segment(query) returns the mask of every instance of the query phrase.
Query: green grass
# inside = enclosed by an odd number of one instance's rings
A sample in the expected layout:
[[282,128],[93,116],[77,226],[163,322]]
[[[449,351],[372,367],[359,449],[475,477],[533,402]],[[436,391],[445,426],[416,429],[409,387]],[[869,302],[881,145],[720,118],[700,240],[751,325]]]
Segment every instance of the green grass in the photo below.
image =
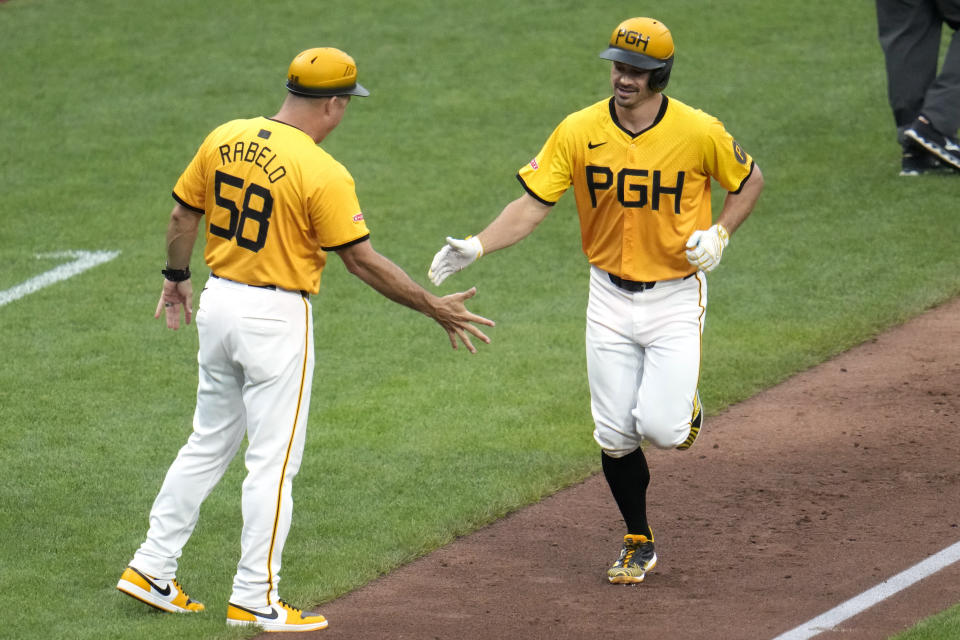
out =
[[[607,65],[596,57],[614,25],[637,10],[631,3],[554,2],[549,12],[532,3],[456,0],[431,8],[406,0],[383,5],[364,2],[87,1],[14,0],[0,5],[0,108],[7,150],[1,155],[0,291],[54,266],[34,255],[70,249],[122,251],[116,260],[0,308],[0,540],[0,607],[21,612],[0,626],[0,638],[47,636],[48,606],[70,620],[75,638],[237,638],[250,633],[226,630],[221,620],[239,548],[239,489],[244,469],[237,459],[204,505],[199,526],[185,550],[179,577],[215,614],[189,619],[152,615],[114,592],[115,580],[145,534],[147,512],[168,466],[189,432],[196,384],[196,330],[167,331],[153,318],[172,185],[208,129],[229,118],[273,114],[281,100],[285,67],[296,52],[315,45],[337,45],[353,54],[372,97],[355,101],[324,147],[352,171],[376,247],[426,284],[425,270],[445,236],[476,232],[521,192],[513,176],[567,113],[608,95]],[[306,456],[294,490],[297,508],[285,555],[283,597],[301,603],[325,601],[598,470],[592,441],[582,347],[587,275],[571,196],[566,197],[532,237],[450,279],[440,291],[479,286],[471,308],[499,323],[477,356],[452,351],[438,326],[379,297],[332,260],[315,303],[317,363]],[[671,27],[679,52],[668,94],[720,117],[762,167],[768,185],[756,212],[735,237],[710,287],[702,397],[711,414],[960,293],[955,178],[901,180],[871,4],[816,1],[769,9],[769,3],[682,0],[665,4],[658,17]],[[63,598],[76,584],[87,585],[83,597]],[[197,283],[206,271],[195,256]],[[46,603],[22,612],[22,602]]]
[[953,640],[960,637],[960,606],[956,606],[926,620],[910,630],[894,636],[891,640]]

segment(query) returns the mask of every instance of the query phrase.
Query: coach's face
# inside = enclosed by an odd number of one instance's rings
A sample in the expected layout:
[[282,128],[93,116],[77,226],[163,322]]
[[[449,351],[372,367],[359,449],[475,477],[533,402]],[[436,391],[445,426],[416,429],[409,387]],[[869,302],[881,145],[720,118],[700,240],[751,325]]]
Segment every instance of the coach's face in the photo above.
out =
[[650,71],[642,69],[620,62],[613,62],[611,69],[611,81],[615,101],[618,106],[626,108],[631,108],[639,105],[657,94],[649,88]]

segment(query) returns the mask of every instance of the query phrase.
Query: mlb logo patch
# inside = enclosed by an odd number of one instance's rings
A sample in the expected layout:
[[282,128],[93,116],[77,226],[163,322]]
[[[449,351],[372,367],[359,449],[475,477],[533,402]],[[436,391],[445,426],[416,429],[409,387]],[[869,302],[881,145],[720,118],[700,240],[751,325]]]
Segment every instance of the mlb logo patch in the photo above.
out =
[[539,166],[536,160],[536,158],[535,158],[530,161],[530,165],[534,170],[538,170]]
[[353,220],[355,223],[360,222],[364,219],[362,212],[353,216]]

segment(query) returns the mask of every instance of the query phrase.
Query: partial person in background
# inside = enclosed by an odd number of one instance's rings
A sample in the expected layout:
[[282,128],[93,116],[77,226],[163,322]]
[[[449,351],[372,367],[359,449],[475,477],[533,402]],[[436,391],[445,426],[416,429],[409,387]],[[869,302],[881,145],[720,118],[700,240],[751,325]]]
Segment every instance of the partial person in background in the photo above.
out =
[[170,467],[151,509],[147,536],[118,581],[117,589],[161,611],[181,613],[201,612],[205,606],[189,597],[175,578],[181,553],[196,526],[201,504],[220,479],[245,438],[248,442],[244,457],[247,474],[242,485],[240,555],[229,601],[225,607],[227,625],[256,625],[267,631],[310,631],[327,627],[325,616],[293,607],[278,596],[281,559],[293,512],[292,483],[302,462],[314,368],[314,351],[311,294],[317,294],[328,251],[342,259],[348,271],[386,297],[432,318],[445,330],[455,350],[459,340],[474,353],[469,334],[487,343],[489,339],[473,323],[492,326],[493,322],[470,312],[463,304],[476,290],[438,297],[426,291],[394,263],[374,250],[349,171],[317,145],[339,125],[352,96],[370,95],[358,82],[355,60],[339,49],[315,48],[301,52],[288,67],[286,99],[275,116],[235,120],[219,126],[209,134],[173,188],[175,203],[167,230],[164,281],[155,317],[165,314],[167,328],[178,329],[182,308],[187,324],[191,320],[193,295],[189,265],[201,222],[205,220],[205,260],[211,272],[201,294],[197,311],[199,379],[192,433]]
[[[956,137],[960,122],[960,9],[960,0],[876,0],[879,41],[885,55],[888,95],[902,149],[901,176],[913,176],[934,171],[960,173],[960,146]],[[938,73],[939,54],[944,24],[954,31],[942,67]]]

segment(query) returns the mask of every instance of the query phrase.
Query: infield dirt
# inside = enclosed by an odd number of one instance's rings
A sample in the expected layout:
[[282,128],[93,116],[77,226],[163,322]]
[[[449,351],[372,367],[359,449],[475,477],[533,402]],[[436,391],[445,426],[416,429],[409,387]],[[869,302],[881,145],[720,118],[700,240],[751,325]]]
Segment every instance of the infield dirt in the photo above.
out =
[[[602,476],[595,476],[459,540],[337,600],[316,607],[331,621],[328,630],[301,635],[329,640],[414,639],[578,639],[623,638],[698,640],[768,640],[817,616],[960,540],[960,298],[944,305],[707,420],[698,442],[687,452],[648,450],[652,475],[649,510],[660,563],[641,586],[609,585],[604,572],[617,555],[624,528]],[[818,636],[818,640],[876,640],[888,637],[960,601],[959,562]]]

